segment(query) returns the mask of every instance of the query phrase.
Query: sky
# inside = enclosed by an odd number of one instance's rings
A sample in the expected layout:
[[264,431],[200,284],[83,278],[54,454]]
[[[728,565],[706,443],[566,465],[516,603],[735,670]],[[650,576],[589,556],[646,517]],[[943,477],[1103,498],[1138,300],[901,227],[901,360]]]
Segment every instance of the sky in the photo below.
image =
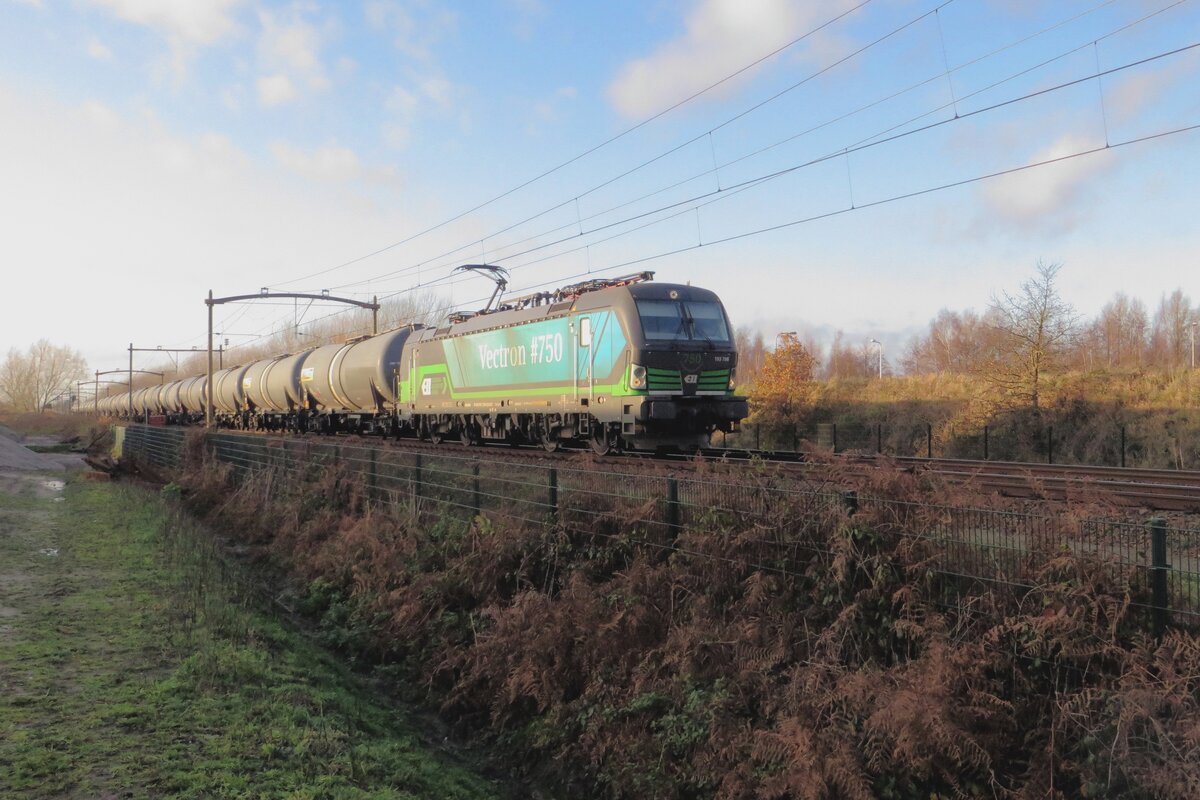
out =
[[[722,296],[732,321],[764,332],[843,330],[851,343],[880,337],[891,356],[941,308],[978,309],[1031,274],[1039,259],[1064,263],[1060,288],[1081,313],[1092,315],[1118,291],[1151,305],[1176,286],[1198,299],[1200,121],[1200,0],[521,0],[340,2],[241,0],[0,0],[0,348],[23,348],[40,337],[77,348],[97,370],[124,367],[128,348],[203,346],[206,293],[321,292],[362,300],[433,291],[448,308],[479,309],[492,289],[482,277],[450,273],[460,263],[494,263],[510,269],[510,295],[586,279],[654,269],[658,280],[701,285]],[[236,347],[297,321],[291,303],[218,306],[215,325]],[[361,312],[314,303],[301,320]],[[150,369],[159,357],[139,354],[135,366]]]

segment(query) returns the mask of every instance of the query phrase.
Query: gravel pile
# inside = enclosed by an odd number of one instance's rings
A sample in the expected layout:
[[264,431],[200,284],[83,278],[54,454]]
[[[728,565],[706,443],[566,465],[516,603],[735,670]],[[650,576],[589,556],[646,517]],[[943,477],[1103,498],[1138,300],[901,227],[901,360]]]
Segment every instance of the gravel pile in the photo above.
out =
[[10,437],[18,436],[13,431],[0,427],[0,469],[33,470],[55,470],[63,468],[58,459],[47,458],[45,455],[33,452]]

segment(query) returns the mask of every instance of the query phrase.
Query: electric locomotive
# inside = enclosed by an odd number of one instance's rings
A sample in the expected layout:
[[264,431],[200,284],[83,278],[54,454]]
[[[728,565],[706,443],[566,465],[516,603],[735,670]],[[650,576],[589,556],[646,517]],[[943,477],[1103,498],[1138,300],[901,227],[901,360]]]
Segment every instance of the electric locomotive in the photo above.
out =
[[731,392],[737,357],[729,323],[720,299],[710,290],[684,285],[651,283],[653,273],[645,272],[613,279],[594,280],[509,301],[496,310],[453,317],[445,327],[420,329],[408,338],[397,375],[398,416],[402,423],[435,442],[452,435],[468,443],[484,440],[531,441],[552,450],[571,440],[587,440],[599,454],[618,448],[706,447],[714,430],[731,431],[748,413],[747,400]]

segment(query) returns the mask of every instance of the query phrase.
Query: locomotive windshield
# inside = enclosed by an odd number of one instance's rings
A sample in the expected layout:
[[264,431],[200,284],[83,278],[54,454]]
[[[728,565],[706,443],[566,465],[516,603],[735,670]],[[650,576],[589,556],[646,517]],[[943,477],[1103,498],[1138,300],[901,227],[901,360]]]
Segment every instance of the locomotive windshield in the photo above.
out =
[[727,343],[731,340],[722,306],[716,302],[685,302],[669,300],[638,300],[636,302],[646,341],[701,341]]

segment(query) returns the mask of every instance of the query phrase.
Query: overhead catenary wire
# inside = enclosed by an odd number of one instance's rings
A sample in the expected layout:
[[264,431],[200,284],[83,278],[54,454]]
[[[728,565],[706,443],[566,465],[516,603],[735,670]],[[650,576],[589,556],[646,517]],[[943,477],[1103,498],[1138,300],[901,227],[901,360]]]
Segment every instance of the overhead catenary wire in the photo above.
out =
[[[709,175],[861,113],[942,78],[944,73],[939,73],[819,124],[674,183],[566,224],[554,227],[501,246],[500,249],[515,246],[580,225],[585,221],[594,219]],[[588,188],[571,199],[544,209],[521,220],[472,241],[416,263],[358,280],[338,284],[336,288],[348,288],[406,275],[418,270],[430,268],[431,264],[475,247],[570,204],[638,171],[662,158],[711,135],[717,126],[618,175]],[[949,69],[951,73],[967,68],[1077,20],[1112,4],[1119,0],[1105,0],[1099,4]],[[1030,68],[1037,69],[1121,32],[1188,1],[1177,0],[1170,5],[1147,14],[1110,32]],[[913,20],[847,57],[852,57],[912,24]],[[1000,81],[959,98],[959,102],[1004,83]],[[948,103],[905,122],[911,122],[952,105]],[[810,76],[789,88],[795,88],[814,76]],[[433,269],[443,268],[446,263],[432,264]],[[826,72],[837,64],[831,64],[820,72]],[[718,187],[718,191],[728,191],[731,187]],[[891,128],[875,135],[886,134]],[[582,231],[577,235],[587,235]]]
[[[521,221],[450,251],[454,253],[485,243],[488,239],[504,234],[522,225],[577,202],[581,199],[646,168],[708,137],[713,133],[743,118],[890,39],[931,15],[931,11],[908,20],[885,34],[795,82],[771,96],[737,113],[704,132],[673,146],[602,182],[593,186],[569,199],[560,202]],[[422,265],[410,265],[399,272],[395,271],[341,286],[351,286],[392,277],[417,269]],[[956,0],[945,0],[938,8],[945,7]]]
[[[773,232],[797,226],[840,216],[1005,176],[1027,171],[1133,145],[1151,142],[1172,136],[1200,130],[1200,123],[1172,129],[1091,148],[1010,168],[883,198],[876,200],[755,229],[697,244],[685,246],[611,264],[586,272],[560,277],[550,281],[525,287],[529,291],[594,274],[600,274],[636,266],[664,258]],[[381,297],[385,299],[404,293],[407,289]],[[481,302],[487,298],[481,297],[472,302]],[[327,316],[333,316],[346,312],[340,311]],[[526,265],[516,265],[511,271]]]
[[[1150,61],[1166,57],[1170,55],[1174,55],[1198,46],[1194,44],[1187,47],[1181,48],[1154,56],[1114,68],[1102,71],[1071,81],[1033,93],[1021,97],[1008,100],[982,109],[978,109],[972,112],[968,112],[965,116],[982,113],[986,111],[990,110],[1014,103],[1024,99],[1048,92],[1057,90],[1067,86],[1075,85],[1083,82],[1097,79],[1103,76],[1112,74],[1119,71],[1150,62]],[[770,179],[778,175],[786,173],[802,167],[803,165],[797,165],[780,171],[763,176],[759,176],[749,181],[744,182],[740,185],[735,185],[730,187],[726,187],[723,192],[732,194],[731,189],[735,190],[742,187],[755,184],[762,181]],[[660,213],[671,208],[680,205],[677,203],[666,206],[620,221],[588,231],[589,234],[619,225],[624,224],[636,219],[643,218],[650,214]],[[929,126],[911,131],[907,131],[894,137],[890,137],[886,139],[881,139],[877,141],[872,141],[873,137],[863,141],[863,146],[871,145],[891,141],[900,136],[905,136],[920,132],[936,126],[945,124],[953,120],[945,120],[934,123]],[[504,257],[500,260],[507,260],[528,254],[534,250],[546,249],[545,248],[562,242],[553,242],[530,250],[508,255]],[[753,235],[744,233],[733,237],[728,237],[709,242],[701,243],[704,245],[710,245],[720,243],[726,241],[731,241],[739,238],[743,238],[747,235]],[[1186,2],[1186,0],[1178,0],[1178,2],[1159,10],[1150,15],[1143,17],[1143,20],[1149,17],[1162,12]],[[802,221],[812,221],[812,220],[825,218],[831,215],[845,213],[845,209],[839,211],[835,211],[830,214],[824,214],[815,216]],[[423,284],[419,287],[412,287],[415,288],[425,288],[446,282],[442,279],[437,279]],[[1123,26],[1116,31],[1107,34],[1092,41],[1098,41],[1113,35],[1121,30],[1125,30],[1137,22]],[[382,295],[384,299],[391,298],[412,290],[411,288],[398,291]],[[867,204],[867,207],[880,204],[882,202],[888,202],[905,197],[914,196],[910,194],[911,195],[905,195],[895,198],[887,198],[881,201],[874,203]],[[667,253],[651,256],[648,258],[660,258],[675,252],[683,252],[689,249],[695,249],[695,246],[681,250],[671,251]],[[637,260],[621,262],[623,263],[617,266],[639,263],[648,259],[635,259]],[[688,203],[693,202],[698,199],[702,199],[706,195],[701,195],[683,202]],[[827,159],[834,156],[839,156],[843,154],[843,151],[839,150],[835,154],[823,157]],[[969,179],[967,182],[984,179],[992,176],[985,176]],[[318,321],[329,316],[336,316],[336,313],[342,313],[337,311],[335,314],[327,315],[324,317],[320,317],[313,321]],[[795,221],[782,226],[776,226],[779,227],[786,227],[790,225],[798,224]],[[602,271],[605,269],[610,269],[617,268],[616,266],[605,268],[603,267],[596,271]],[[960,102],[971,95],[969,95],[957,99]],[[997,84],[993,84],[992,87],[986,87],[980,92],[993,87]],[[1115,146],[1119,146],[1122,144],[1127,144],[1130,142],[1123,142]],[[590,242],[588,246],[592,246],[597,242]],[[560,253],[555,255],[558,257],[567,253]],[[1071,52],[1076,52],[1079,48],[1074,48]],[[566,251],[569,252],[577,252],[579,248],[577,248],[573,251]],[[910,120],[900,125],[906,124],[914,120]],[[1088,45],[1084,45],[1084,47],[1093,45],[1090,42]],[[1027,169],[1028,166],[1020,168],[1021,169]],[[1042,62],[1043,65],[1050,62]],[[932,112],[926,112],[925,116]],[[571,276],[572,277],[579,277],[579,275]],[[524,266],[528,264],[523,264],[519,266]],[[1063,56],[1058,56],[1055,58],[1059,58]],[[957,183],[949,185],[958,185]],[[1064,23],[1056,23],[1060,25]],[[562,281],[566,279],[558,279]],[[1081,154],[1073,154],[1076,155],[1083,155]],[[913,119],[920,119],[918,117]],[[977,92],[971,94],[977,94]],[[1005,80],[1010,80],[1010,78]]]
[[[337,270],[395,248],[440,229],[542,180],[583,159],[719,87],[779,54],[802,42],[870,4],[874,0],[863,1],[730,74],[664,109],[608,138],[578,154],[530,178],[515,186],[449,218],[377,250],[334,266],[294,279],[278,282],[278,285],[290,285]],[[945,5],[955,1],[946,0]]]
[[[1200,41],[1192,44],[1150,56],[1001,101],[943,120],[881,138],[879,134],[867,138],[848,148],[838,149],[823,156],[760,175],[729,186],[720,192],[710,191],[591,229],[587,234],[609,229],[677,208],[684,207],[680,213],[691,213],[691,203],[706,199],[712,202],[727,199],[742,190],[754,187],[805,168],[851,153],[893,142],[980,115],[1088,82],[1104,76],[1115,74],[1159,60],[1200,48]],[[580,238],[573,235],[559,240],[532,247],[524,251],[495,259],[498,263]],[[960,101],[1012,79],[1010,77],[963,97]],[[420,285],[425,288],[444,282],[449,275]],[[1051,62],[1047,61],[1018,73],[1018,76]],[[929,113],[904,121],[900,126],[907,125]],[[581,246],[555,255],[554,257],[581,250]],[[408,290],[382,295],[388,299]],[[1089,47],[1090,43],[1073,49],[1070,53]],[[645,225],[632,230],[644,230]],[[661,219],[647,224],[657,224]]]

